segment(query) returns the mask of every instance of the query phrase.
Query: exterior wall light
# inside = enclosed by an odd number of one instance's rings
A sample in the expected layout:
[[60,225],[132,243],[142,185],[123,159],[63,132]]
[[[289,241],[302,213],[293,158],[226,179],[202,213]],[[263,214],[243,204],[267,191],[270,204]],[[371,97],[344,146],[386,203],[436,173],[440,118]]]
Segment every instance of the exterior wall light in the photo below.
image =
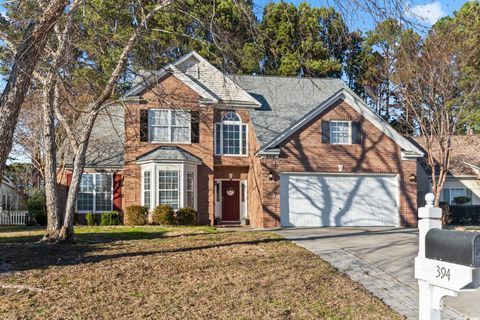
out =
[[270,171],[269,174],[269,180],[272,181],[276,181],[278,180],[278,176],[274,171]]
[[417,180],[416,174],[412,173],[409,175],[409,182],[416,182]]

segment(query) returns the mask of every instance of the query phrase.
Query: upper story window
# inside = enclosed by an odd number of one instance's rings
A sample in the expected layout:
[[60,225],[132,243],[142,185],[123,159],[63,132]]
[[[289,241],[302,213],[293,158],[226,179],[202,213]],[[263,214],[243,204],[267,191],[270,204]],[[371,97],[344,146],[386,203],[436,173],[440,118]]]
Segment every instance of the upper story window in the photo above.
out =
[[149,123],[149,141],[153,142],[176,143],[190,143],[191,133],[191,114],[189,111],[181,110],[159,109],[150,109],[148,114],[149,118],[148,125]]
[[77,211],[82,212],[106,212],[112,210],[113,202],[113,183],[112,174],[102,174],[98,173],[92,174],[86,174],[84,173],[81,178],[80,187],[77,196]]
[[327,144],[337,144],[341,145],[360,144],[362,143],[362,125],[361,121],[346,121],[342,120],[324,121],[322,119],[321,127],[322,133],[322,143]]
[[215,155],[247,155],[247,125],[242,123],[239,115],[234,112],[230,111],[225,113],[220,123],[216,123],[215,136]]
[[332,144],[350,144],[351,142],[351,137],[350,122],[348,121],[331,121],[330,126],[330,140]]

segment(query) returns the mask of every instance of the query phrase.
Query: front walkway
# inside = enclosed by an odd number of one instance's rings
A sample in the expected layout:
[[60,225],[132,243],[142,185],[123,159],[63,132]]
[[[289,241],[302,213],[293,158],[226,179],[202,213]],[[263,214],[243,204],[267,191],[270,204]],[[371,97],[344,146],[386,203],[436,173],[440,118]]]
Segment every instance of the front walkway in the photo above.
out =
[[[401,314],[410,319],[418,319],[418,298],[417,283],[413,276],[414,260],[418,250],[418,234],[416,229],[384,228],[328,228],[300,229],[296,228],[277,231],[277,233],[314,253],[348,275]],[[476,302],[480,295],[480,290],[468,296],[463,294],[457,298],[446,298],[446,304],[461,312],[464,316],[447,307],[442,314],[442,319],[464,319],[467,315],[472,319],[480,319],[480,308]]]

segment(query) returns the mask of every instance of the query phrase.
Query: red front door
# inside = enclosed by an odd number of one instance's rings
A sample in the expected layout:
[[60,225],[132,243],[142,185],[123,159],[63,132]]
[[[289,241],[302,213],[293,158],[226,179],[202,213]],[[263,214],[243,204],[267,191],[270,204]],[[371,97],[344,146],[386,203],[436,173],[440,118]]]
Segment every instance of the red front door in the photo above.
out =
[[239,181],[222,181],[222,221],[240,221],[240,204],[239,199],[240,189],[239,185],[240,185]]

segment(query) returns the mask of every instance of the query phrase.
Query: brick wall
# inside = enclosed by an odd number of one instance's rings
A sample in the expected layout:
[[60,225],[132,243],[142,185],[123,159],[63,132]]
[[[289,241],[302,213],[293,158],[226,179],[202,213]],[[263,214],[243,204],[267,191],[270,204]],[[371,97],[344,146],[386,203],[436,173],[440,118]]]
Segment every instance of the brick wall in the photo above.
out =
[[[214,179],[219,178],[223,179],[228,178],[228,173],[234,173],[234,179],[247,179],[252,155],[257,149],[252,149],[251,143],[249,149],[249,156],[241,157],[214,156],[214,137],[215,123],[219,121],[226,110],[218,109],[208,106],[203,106],[198,103],[199,95],[174,76],[169,76],[142,96],[146,103],[127,104],[125,115],[125,155],[124,190],[127,190],[123,202],[124,207],[134,204],[141,204],[141,176],[140,166],[136,164],[136,158],[158,147],[162,143],[140,142],[140,109],[153,109],[184,108],[190,110],[198,110],[200,114],[200,142],[189,144],[176,144],[181,148],[202,159],[202,165],[198,166],[197,187],[198,192],[197,202],[200,224],[212,224],[214,220]],[[242,119],[242,122],[247,123],[250,132],[252,128],[247,110],[235,110]],[[249,135],[249,140],[254,138]]]
[[[409,182],[409,175],[416,172],[416,160],[401,160],[401,151],[399,146],[376,127],[365,119],[346,103],[342,102],[332,107],[295,134],[282,146],[280,155],[278,159],[262,159],[263,173],[263,193],[264,227],[274,227],[280,225],[280,210],[279,181],[271,181],[268,177],[270,171],[279,172],[338,172],[338,164],[343,165],[343,172],[394,173],[400,175],[400,209],[402,225],[416,225],[416,182]],[[362,144],[342,145],[322,144],[321,139],[321,120],[339,120],[358,121],[362,122]]]
[[198,166],[197,177],[198,182],[197,187],[198,192],[197,203],[200,223],[207,224],[213,222],[213,128],[212,124],[214,114],[212,108],[200,106],[198,102],[199,95],[173,76],[169,76],[153,88],[145,93],[142,97],[146,103],[127,104],[125,115],[125,158],[124,181],[124,191],[123,207],[141,203],[141,168],[136,162],[136,158],[162,145],[173,145],[167,144],[144,142],[140,141],[140,109],[167,109],[172,108],[177,109],[196,110],[200,111],[200,143],[178,144],[176,145],[202,159],[202,164]]

